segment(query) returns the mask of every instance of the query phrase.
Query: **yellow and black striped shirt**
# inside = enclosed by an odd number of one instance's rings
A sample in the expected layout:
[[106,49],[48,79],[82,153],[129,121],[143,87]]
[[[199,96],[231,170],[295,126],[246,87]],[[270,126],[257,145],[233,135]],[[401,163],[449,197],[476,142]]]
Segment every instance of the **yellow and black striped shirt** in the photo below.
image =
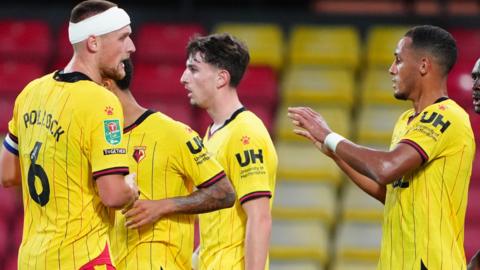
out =
[[[192,192],[193,186],[204,188],[216,183],[225,176],[223,169],[216,160],[209,155],[197,133],[182,123],[178,122],[159,112],[146,111],[136,122],[124,130],[129,162],[130,171],[137,173],[137,184],[141,192],[140,199],[155,200],[188,195]],[[191,270],[191,259],[193,248],[194,215],[177,214],[164,217],[152,225],[145,226],[135,230],[127,229],[125,225],[125,217],[117,210],[114,229],[110,232],[112,252],[117,269],[138,269]]]
[[420,168],[387,186],[387,194],[386,198],[380,259],[378,269],[423,269],[422,264],[428,269],[466,269],[466,261],[463,244],[464,240],[464,223],[467,200],[467,195],[475,149],[475,144],[472,130],[467,113],[452,100],[444,98],[426,108],[415,117],[413,109],[406,112],[399,118],[394,130],[391,147],[395,147],[399,143],[405,143],[415,148],[421,156],[424,162]]
[[19,269],[77,269],[99,255],[104,249],[107,242],[109,221],[107,209],[100,200],[94,178],[105,174],[128,174],[128,163],[122,138],[123,113],[119,101],[112,93],[93,82],[85,75],[77,72],[64,74],[49,74],[30,83],[16,99],[13,117],[9,124],[9,137],[18,143],[18,153],[21,167],[23,200],[25,216],[24,220],[23,237],[19,252]]

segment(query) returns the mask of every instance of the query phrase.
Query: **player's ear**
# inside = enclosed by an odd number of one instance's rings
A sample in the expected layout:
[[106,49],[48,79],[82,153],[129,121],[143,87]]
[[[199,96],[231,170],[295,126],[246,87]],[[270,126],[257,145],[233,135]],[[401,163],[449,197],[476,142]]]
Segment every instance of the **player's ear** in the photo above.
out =
[[88,50],[92,52],[97,52],[99,49],[99,39],[95,36],[89,36],[86,41],[86,45]]
[[420,66],[419,70],[421,75],[423,76],[427,74],[430,71],[432,62],[431,63],[431,59],[427,57],[423,57],[421,60]]
[[218,88],[221,88],[229,84],[230,80],[230,75],[228,71],[226,70],[223,69],[219,70],[219,71],[217,75],[216,83],[216,87]]

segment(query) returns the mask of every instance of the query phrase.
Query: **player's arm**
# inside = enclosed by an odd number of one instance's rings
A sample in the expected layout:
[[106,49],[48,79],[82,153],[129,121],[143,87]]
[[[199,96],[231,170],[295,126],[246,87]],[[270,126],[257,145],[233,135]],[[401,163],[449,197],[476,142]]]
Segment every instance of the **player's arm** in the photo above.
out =
[[129,183],[124,179],[129,176],[125,176],[121,174],[110,174],[106,175],[100,176],[96,179],[96,183],[99,191],[99,195],[101,199],[103,204],[108,207],[116,209],[121,209],[132,204],[138,197],[138,189],[134,183]]
[[17,186],[21,184],[20,162],[18,156],[17,143],[12,140],[8,134],[4,141],[0,155],[0,185],[3,187],[8,187]]
[[271,231],[272,221],[270,207],[270,202],[268,197],[262,197],[244,202],[242,206],[247,216],[245,243],[245,270],[265,270],[266,260],[268,253]]
[[[356,171],[384,186],[399,179],[404,175],[412,171],[421,166],[425,159],[415,147],[409,144],[399,143],[396,148],[390,151],[379,151],[361,146],[344,139],[337,144],[335,151],[336,155],[347,164]],[[325,121],[320,115],[309,108],[301,107],[297,108],[289,108],[289,116],[295,125],[308,131],[315,140],[324,143],[326,136],[332,133]],[[297,129],[296,133],[301,133]]]
[[235,201],[235,192],[230,182],[223,171],[216,176],[220,179],[208,187],[200,188],[187,196],[174,197],[160,200],[137,200],[130,209],[123,211],[127,220],[126,224],[128,228],[137,228],[147,224],[153,223],[165,216],[173,214],[197,214],[209,212],[233,206]]

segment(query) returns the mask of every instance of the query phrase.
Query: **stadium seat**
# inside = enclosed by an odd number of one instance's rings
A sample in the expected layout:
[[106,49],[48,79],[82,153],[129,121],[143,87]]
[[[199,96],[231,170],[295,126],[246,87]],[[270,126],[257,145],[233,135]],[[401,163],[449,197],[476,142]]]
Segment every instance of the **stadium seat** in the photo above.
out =
[[361,222],[372,221],[381,222],[383,218],[384,209],[383,204],[366,193],[354,184],[349,181],[344,187],[342,196],[341,197],[342,219],[347,222],[353,222],[357,221]]
[[71,58],[73,54],[73,48],[69,40],[68,33],[68,27],[70,23],[66,22],[61,25],[57,31],[55,36],[56,40],[55,44],[56,48],[53,57],[54,61],[53,61],[51,66],[51,70],[62,69],[67,65]]
[[360,260],[337,260],[339,261],[335,261],[332,265],[331,270],[372,270],[377,268],[377,262],[367,262]]
[[394,53],[399,40],[403,37],[406,32],[408,31],[409,27],[405,26],[395,26],[380,25],[372,27],[368,31],[366,44],[367,50],[367,63],[368,67],[372,67],[387,68],[393,63],[394,57]]
[[8,222],[10,221],[4,220],[0,220],[0,266],[2,265],[1,262],[2,258],[6,258],[7,254],[8,256],[9,248],[9,239]]
[[24,88],[28,83],[34,79],[38,78],[44,74],[44,68],[40,65],[34,62],[26,63],[28,62],[4,61],[0,61],[0,95],[3,97],[15,98]]
[[287,219],[314,219],[323,221],[326,226],[329,227],[333,224],[336,217],[336,208],[337,204],[336,187],[328,183],[308,180],[296,179],[289,179],[279,178],[276,183],[275,196],[273,207],[273,216],[275,217]]
[[470,224],[466,224],[465,227],[464,241],[465,253],[468,262],[469,261],[475,253],[480,250],[479,242],[480,236],[480,226],[477,224],[474,225]]
[[292,220],[274,219],[272,225],[270,249],[270,256],[272,260],[283,259],[281,260],[304,259],[314,260],[322,264],[326,264],[329,259],[329,249],[328,232],[321,221],[309,220]]
[[353,102],[355,82],[353,73],[347,69],[338,69],[315,67],[292,66],[286,71],[281,85],[283,102],[287,104],[295,103],[306,104],[338,104],[349,108]]
[[398,106],[411,107],[411,103],[403,101],[397,100],[394,96],[392,77],[389,73],[388,68],[369,68],[364,72],[361,82],[361,88],[362,106],[366,106],[374,104],[381,105],[393,105]]
[[275,270],[322,270],[326,269],[321,264],[316,261],[310,260],[283,260],[271,259],[270,262],[270,269]]
[[186,47],[190,38],[197,34],[204,35],[206,32],[203,26],[199,24],[184,24],[162,23],[145,23],[140,26],[136,35],[135,43],[137,50],[134,56],[137,62],[141,63],[162,64],[185,65],[186,57]]
[[26,62],[34,62],[44,67],[49,62],[52,49],[52,36],[48,23],[43,21],[29,20],[0,20],[0,60],[10,60]]
[[337,226],[335,245],[337,259],[344,260],[358,260],[370,262],[376,262],[379,257],[382,232],[381,223],[373,223],[345,222]]
[[[480,195],[480,187],[477,183],[475,186],[470,185],[468,196],[468,201],[466,214],[465,223],[478,226],[480,227],[480,199],[479,201]],[[477,181],[474,179],[470,180],[473,181]]]
[[0,99],[0,136],[4,135],[4,134],[8,133],[8,123],[11,119],[13,114],[14,104],[15,100],[12,98],[4,98]]
[[184,66],[178,65],[158,65],[137,63],[134,68],[134,74],[131,87],[134,95],[141,101],[150,101],[170,102],[174,101],[188,103],[188,92],[180,82],[181,77],[185,68]]
[[278,179],[302,179],[316,181],[322,181],[331,183],[335,185],[339,184],[341,180],[341,173],[333,161],[322,153],[310,143],[280,142],[276,143],[277,154],[279,159],[278,170]]
[[355,70],[359,64],[360,48],[360,41],[359,34],[356,28],[352,26],[326,26],[304,25],[296,25],[291,30],[289,56],[290,64],[295,65],[321,65],[331,67],[337,67]]
[[230,34],[242,41],[246,44],[249,50],[251,59],[250,60],[250,66],[268,66],[276,70],[280,69],[283,64],[284,49],[283,47],[284,41],[282,29],[278,25],[272,24],[238,23],[220,23],[213,28],[213,33],[223,33],[225,32]]
[[399,117],[406,111],[405,107],[399,106],[390,106],[373,105],[364,107],[361,109],[357,124],[358,140],[367,143],[372,143],[376,144],[381,143],[389,144],[390,142],[394,126]]
[[[351,129],[351,122],[350,111],[340,106],[316,105],[318,106],[312,106],[312,109],[320,113],[325,119],[332,130],[346,137],[350,137]],[[288,106],[284,105],[283,104],[276,115],[276,135],[279,140],[290,141],[307,142],[307,139],[301,136],[297,135],[293,132],[294,127],[291,121],[287,116]],[[303,106],[300,102],[296,104],[289,104],[289,106],[297,106],[295,105]]]
[[278,84],[278,80],[274,70],[268,67],[260,67],[251,66],[247,70],[241,82],[238,87],[238,92],[241,102],[247,102],[251,104],[260,104],[271,108],[275,108],[277,100]]
[[447,84],[448,93],[449,97],[456,101],[462,107],[467,110],[471,109],[473,105],[472,100],[472,91],[473,81],[471,76],[472,68],[475,63],[476,59],[474,59],[469,61],[465,60],[456,64],[453,68],[448,77]]

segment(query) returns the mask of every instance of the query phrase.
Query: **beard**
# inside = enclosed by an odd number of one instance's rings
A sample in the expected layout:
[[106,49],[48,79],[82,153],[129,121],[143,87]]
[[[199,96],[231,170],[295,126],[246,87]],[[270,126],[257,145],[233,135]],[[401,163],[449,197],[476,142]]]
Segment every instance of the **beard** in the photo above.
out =
[[103,68],[105,69],[101,69],[100,73],[102,78],[113,79],[111,80],[117,81],[121,80],[125,77],[125,73],[118,70],[119,69],[113,68]]
[[407,100],[408,98],[408,96],[404,93],[396,92],[395,91],[394,96],[397,100]]

